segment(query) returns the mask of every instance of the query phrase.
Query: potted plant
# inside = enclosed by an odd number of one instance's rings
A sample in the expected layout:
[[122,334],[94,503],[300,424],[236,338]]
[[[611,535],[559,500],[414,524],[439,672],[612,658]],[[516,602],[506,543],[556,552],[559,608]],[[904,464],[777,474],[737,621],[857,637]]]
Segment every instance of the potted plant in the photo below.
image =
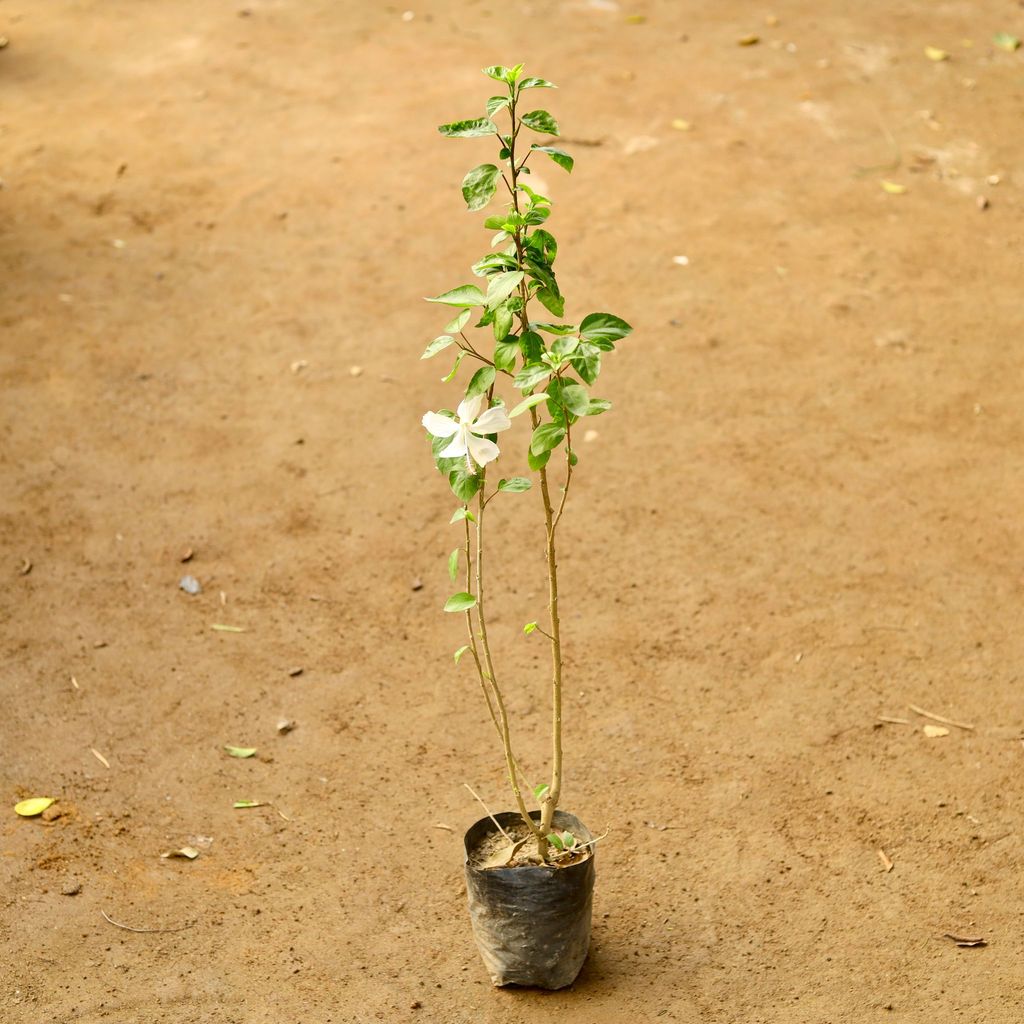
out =
[[[479,948],[494,983],[560,988],[572,983],[588,955],[596,840],[579,819],[560,809],[563,778],[562,732],[563,664],[556,540],[577,465],[578,421],[607,412],[610,402],[590,396],[604,357],[632,328],[609,313],[591,313],[576,324],[563,322],[565,304],[553,269],[558,243],[545,226],[552,201],[529,186],[530,160],[539,153],[570,173],[574,158],[545,141],[560,134],[556,120],[544,109],[525,109],[534,90],[555,88],[543,78],[524,77],[522,65],[482,69],[504,89],[486,101],[486,116],[440,125],[439,132],[449,138],[489,138],[498,148],[497,163],[482,163],[465,174],[461,190],[469,211],[483,210],[501,188],[508,192],[504,212],[488,216],[483,225],[495,233],[488,252],[471,267],[481,284],[464,284],[428,301],[459,309],[440,335],[425,348],[424,360],[452,349],[456,360],[443,382],[457,382],[462,394],[455,410],[428,411],[423,417],[436,465],[460,503],[451,518],[462,535],[447,564],[453,582],[463,575],[465,587],[446,600],[445,612],[464,614],[468,641],[454,653],[455,662],[471,661],[501,747],[516,809],[483,818],[465,833],[466,869],[471,919]],[[551,760],[549,780],[532,785],[515,755],[508,711],[487,630],[486,519],[494,499],[530,490],[535,481],[539,489],[548,582],[547,622],[528,622],[522,632],[545,638],[551,649]],[[512,431],[519,416],[531,426],[520,444],[531,476],[509,475],[494,482],[491,468],[501,454],[509,462]],[[465,362],[477,367],[467,380],[458,373]],[[509,406],[498,392],[516,394]]]

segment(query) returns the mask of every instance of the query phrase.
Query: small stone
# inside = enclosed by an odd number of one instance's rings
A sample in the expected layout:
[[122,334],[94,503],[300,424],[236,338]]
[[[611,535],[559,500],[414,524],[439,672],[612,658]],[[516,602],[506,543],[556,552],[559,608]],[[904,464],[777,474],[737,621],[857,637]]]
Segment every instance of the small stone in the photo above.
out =
[[200,582],[194,577],[190,575],[185,575],[179,582],[180,589],[193,596],[202,593],[202,588]]
[[194,553],[193,549],[190,547],[185,549],[180,558],[180,563],[186,563],[192,560]]
[[990,202],[988,198],[984,196],[978,196],[976,199],[976,205],[978,209],[984,211],[990,206]]
[[412,10],[407,10],[402,13],[401,18],[403,22],[410,22],[415,19],[415,14]]
[[50,806],[44,810],[40,816],[41,820],[47,822],[52,822],[62,817],[65,812],[61,807],[55,804]]
[[304,669],[300,666],[296,666],[288,670],[287,674],[291,677],[297,677],[303,674]]
[[415,592],[417,592],[423,589],[424,585],[421,579],[416,578],[411,585],[411,589]]
[[350,375],[355,378],[361,376],[363,373],[363,368],[359,366],[351,366],[349,370]]
[[65,881],[60,891],[63,896],[74,896],[80,894],[82,890],[82,884],[75,879],[72,878]]
[[279,734],[287,734],[296,728],[296,721],[282,717],[277,723],[276,728]]

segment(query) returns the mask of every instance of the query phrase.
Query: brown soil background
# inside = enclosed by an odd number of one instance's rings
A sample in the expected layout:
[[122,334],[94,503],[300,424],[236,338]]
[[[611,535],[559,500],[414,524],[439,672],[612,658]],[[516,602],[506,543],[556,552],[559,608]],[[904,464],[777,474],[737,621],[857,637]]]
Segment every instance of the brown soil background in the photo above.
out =
[[[0,69],[0,313],[3,708],[0,730],[0,1019],[6,1022],[375,1022],[671,1021],[728,1024],[1019,1022],[1024,958],[1021,887],[1022,561],[1021,243],[1024,58],[992,47],[993,31],[1024,32],[1017,3],[642,3],[427,3],[403,21],[401,6],[286,0],[237,4],[2,1]],[[457,193],[463,171],[491,155],[486,142],[441,140],[436,124],[476,113],[490,90],[478,67],[521,59],[563,88],[540,99],[561,120],[578,168],[537,167],[552,192],[568,318],[605,308],[633,322],[636,333],[606,365],[600,393],[616,402],[583,454],[561,551],[570,683],[566,806],[601,832],[593,953],[574,989],[556,994],[492,991],[476,956],[464,910],[460,832],[479,815],[462,781],[503,807],[501,768],[469,668],[450,664],[463,624],[441,614],[453,502],[432,468],[417,420],[452,394],[418,355],[445,315],[419,299],[465,281],[488,236]],[[491,598],[524,762],[538,767],[546,755],[547,687],[543,642],[518,630],[544,610],[536,495],[507,499],[499,536],[511,559]],[[928,740],[908,702],[977,725]],[[65,814],[50,824],[13,815],[18,798],[54,795]],[[194,863],[159,856],[195,837],[213,837]],[[987,948],[958,949],[943,932],[985,936]],[[130,926],[188,930],[137,935],[108,925],[100,911]],[[258,746],[253,761],[226,758],[223,743]],[[205,585],[194,599],[177,589],[184,571]],[[270,800],[275,809],[232,810],[236,799]],[[950,50],[950,61],[929,62],[926,44]],[[882,177],[908,185],[906,195],[885,194]]]

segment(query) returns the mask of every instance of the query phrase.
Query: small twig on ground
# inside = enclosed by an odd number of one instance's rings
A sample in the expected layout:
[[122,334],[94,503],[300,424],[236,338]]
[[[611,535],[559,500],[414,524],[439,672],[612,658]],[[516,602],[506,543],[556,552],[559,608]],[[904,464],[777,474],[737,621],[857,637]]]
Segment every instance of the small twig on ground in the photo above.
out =
[[880,849],[877,850],[877,854],[886,873],[893,871],[894,863],[887,855],[884,850]]
[[108,761],[99,751],[94,748],[90,748],[91,752],[101,764],[108,769],[111,767]]
[[877,715],[877,720],[884,723],[907,725],[911,724],[910,720],[903,718],[881,715]]
[[932,713],[917,706],[912,704],[908,704],[908,708],[915,713],[922,716],[946,725],[950,725],[962,729],[972,731],[975,729],[975,725],[960,722]]
[[101,910],[101,914],[106,921],[115,927],[135,933],[157,933],[180,932],[192,927],[194,922],[178,927],[172,928],[137,928],[120,923],[112,919],[105,911]]
[[510,843],[514,845],[514,841],[508,833],[504,830],[487,806],[475,791],[466,782],[464,785],[471,794],[481,805],[484,809],[487,815],[492,821],[501,833]]
[[454,830],[451,826],[441,823],[437,823],[432,826],[433,828],[446,831],[450,833],[454,832]]

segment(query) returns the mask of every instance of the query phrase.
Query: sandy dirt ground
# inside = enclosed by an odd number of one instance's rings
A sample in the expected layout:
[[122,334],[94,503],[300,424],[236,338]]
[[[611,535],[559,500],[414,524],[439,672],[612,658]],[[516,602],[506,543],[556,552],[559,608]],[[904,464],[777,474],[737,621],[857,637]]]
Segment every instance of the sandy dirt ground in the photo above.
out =
[[[404,19],[402,5],[288,0],[240,3],[0,0],[0,367],[0,694],[0,1020],[14,1024],[302,1024],[680,1021],[687,1024],[1020,1023],[1024,951],[1021,923],[1024,412],[1021,396],[1024,55],[992,46],[993,32],[1024,34],[1024,9],[1012,2],[885,3],[425,2]],[[473,947],[464,906],[460,833],[480,815],[462,782],[504,807],[501,767],[469,667],[450,663],[463,625],[442,613],[453,500],[431,467],[418,418],[450,394],[419,354],[445,317],[420,299],[466,281],[489,236],[457,192],[463,171],[491,155],[486,142],[440,139],[436,124],[477,114],[490,88],[480,66],[520,60],[562,88],[544,96],[578,162],[572,178],[547,165],[568,318],[606,308],[636,325],[601,377],[615,410],[594,423],[564,526],[562,565],[569,685],[565,806],[601,832],[592,956],[574,988],[557,994],[492,990]],[[502,506],[501,541],[511,560],[491,599],[524,763],[544,765],[548,708],[544,650],[519,628],[544,610],[538,504],[527,494]],[[974,726],[929,739],[909,703]],[[53,821],[18,819],[12,804],[36,794],[58,797]],[[229,759],[224,743],[258,747],[253,760]],[[201,851],[193,862],[159,856],[188,843]],[[943,934],[984,937],[986,947],[961,948]],[[195,598],[177,588],[186,571],[203,583]]]

